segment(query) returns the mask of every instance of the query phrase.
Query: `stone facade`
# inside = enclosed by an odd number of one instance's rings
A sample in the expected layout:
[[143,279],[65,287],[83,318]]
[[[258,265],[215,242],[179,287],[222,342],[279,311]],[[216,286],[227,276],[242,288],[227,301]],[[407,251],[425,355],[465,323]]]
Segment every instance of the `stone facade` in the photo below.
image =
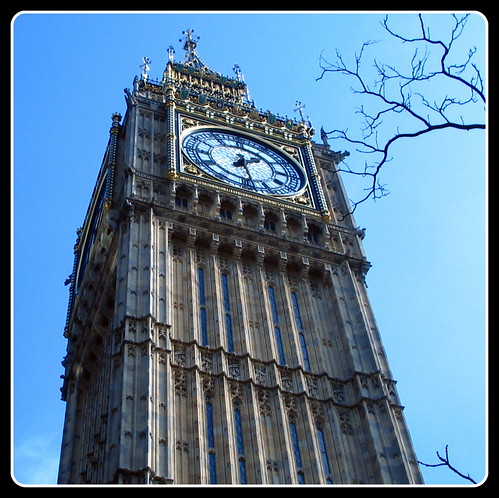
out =
[[[336,167],[342,155],[312,141],[309,123],[292,121],[261,112],[244,100],[248,92],[243,82],[224,77],[204,67],[191,45],[183,65],[169,60],[162,83],[135,79],[133,91],[127,91],[127,111],[122,123],[119,114],[113,115],[109,142],[83,228],[78,231],[66,329],[68,344],[62,393],[67,406],[59,475],[59,483],[172,484],[366,484],[421,483],[421,476],[363,280],[369,267],[362,248],[363,233],[355,226]],[[295,197],[279,198],[237,189],[208,177],[180,153],[179,137],[187,129],[208,124],[234,129],[264,139],[294,157],[307,173],[307,188]]]

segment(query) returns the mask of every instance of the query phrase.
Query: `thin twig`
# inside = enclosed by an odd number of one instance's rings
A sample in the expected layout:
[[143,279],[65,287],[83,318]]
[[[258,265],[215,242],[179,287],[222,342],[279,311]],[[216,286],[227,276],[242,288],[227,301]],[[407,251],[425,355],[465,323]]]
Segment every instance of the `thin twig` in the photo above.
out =
[[468,480],[474,484],[478,483],[468,475],[463,474],[450,464],[448,452],[448,445],[446,445],[445,450],[445,458],[442,458],[437,450],[436,454],[441,463],[435,464],[427,464],[418,460],[419,464],[424,466],[433,468],[438,467],[445,466],[458,475],[462,478]]

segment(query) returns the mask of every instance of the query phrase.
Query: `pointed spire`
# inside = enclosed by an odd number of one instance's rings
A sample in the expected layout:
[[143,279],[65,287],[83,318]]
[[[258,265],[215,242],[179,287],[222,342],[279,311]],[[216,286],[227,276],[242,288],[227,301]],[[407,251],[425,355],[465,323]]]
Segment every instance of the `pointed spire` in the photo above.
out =
[[[162,84],[163,91],[170,91],[179,92],[182,99],[193,97],[198,103],[217,102],[221,109],[224,105],[224,100],[236,106],[247,105],[254,107],[254,102],[250,101],[249,92],[240,67],[236,64],[233,69],[236,77],[228,77],[209,68],[200,58],[197,53],[197,48],[199,37],[194,35],[194,29],[188,29],[182,32],[184,37],[179,39],[185,52],[183,62],[175,62],[174,58],[175,50],[171,45],[168,49],[168,62],[163,73]],[[199,86],[197,78],[210,83]]]
[[[197,40],[200,40],[199,36],[193,37],[194,30],[192,29],[188,29],[186,30],[181,33],[185,35],[184,46],[184,50],[186,50],[187,54],[186,53],[186,58],[191,58],[195,55],[195,51],[197,44]],[[180,42],[183,39],[179,39]]]
[[197,36],[193,37],[194,29],[188,29],[182,32],[182,34],[185,35],[185,40],[179,39],[180,42],[184,41],[184,45],[183,48],[186,52],[183,63],[184,64],[194,67],[196,69],[208,69],[206,65],[201,60],[197,54],[196,50],[197,42],[200,38]]

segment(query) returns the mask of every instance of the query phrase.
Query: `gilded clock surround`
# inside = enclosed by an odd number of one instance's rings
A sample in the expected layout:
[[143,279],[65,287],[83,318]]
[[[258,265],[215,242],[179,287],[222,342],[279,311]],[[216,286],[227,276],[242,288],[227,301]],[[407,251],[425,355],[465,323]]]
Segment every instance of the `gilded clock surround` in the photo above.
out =
[[[309,212],[311,216],[319,215],[327,221],[332,220],[329,211],[325,204],[324,198],[318,177],[309,139],[304,137],[305,125],[299,126],[295,123],[286,127],[286,120],[280,120],[275,128],[261,125],[269,115],[261,114],[252,117],[250,112],[236,120],[224,113],[213,113],[205,108],[193,108],[186,105],[190,112],[197,111],[203,114],[197,119],[193,119],[192,114],[185,115],[182,111],[183,105],[177,112],[178,129],[178,135],[182,135],[187,130],[197,127],[207,126],[230,127],[246,134],[250,134],[268,142],[273,146],[279,148],[286,154],[291,156],[307,173],[307,185],[304,191],[292,198],[283,199],[284,206],[291,202],[300,206],[309,206],[314,209]],[[180,154],[179,160],[180,164],[179,170],[170,172],[170,178],[176,178],[179,173],[185,173],[205,178],[209,178],[186,158]],[[307,130],[307,135],[312,133],[312,130]],[[224,189],[224,185],[220,183],[220,188]],[[255,119],[260,126],[255,126]],[[312,194],[315,187],[316,195]]]

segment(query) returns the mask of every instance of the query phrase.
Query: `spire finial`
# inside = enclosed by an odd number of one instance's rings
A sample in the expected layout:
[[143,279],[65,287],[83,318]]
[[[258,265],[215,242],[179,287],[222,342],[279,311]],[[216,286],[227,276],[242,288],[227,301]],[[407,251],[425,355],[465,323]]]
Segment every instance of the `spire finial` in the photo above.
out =
[[[194,62],[199,61],[196,53],[197,41],[199,40],[199,36],[193,37],[194,29],[188,29],[182,32],[185,37],[183,49],[187,52],[184,59],[184,63]],[[181,42],[184,40],[180,39],[178,40]]]
[[245,101],[247,104],[251,104],[251,101],[248,88],[244,80],[244,76],[240,67],[238,64],[235,64],[233,68],[233,72],[234,71],[236,75],[237,81],[243,84],[244,86],[244,90],[243,97]]
[[141,75],[143,80],[145,81],[148,79],[148,75],[150,68],[149,63],[150,65],[151,61],[148,57],[143,57],[143,64],[140,66],[142,70],[142,74]]
[[170,45],[167,52],[168,54],[168,58],[170,62],[172,62],[174,61],[174,57],[175,51],[173,46],[171,45]]
[[300,101],[296,101],[295,103],[296,107],[294,111],[299,113],[302,122],[306,121],[305,120],[303,114],[303,110],[305,107],[305,105]]
[[295,103],[296,107],[294,111],[299,113],[300,117],[300,122],[305,125],[311,128],[312,126],[309,117],[305,118],[303,112],[304,107],[305,109],[305,105],[300,101],[296,101]]

